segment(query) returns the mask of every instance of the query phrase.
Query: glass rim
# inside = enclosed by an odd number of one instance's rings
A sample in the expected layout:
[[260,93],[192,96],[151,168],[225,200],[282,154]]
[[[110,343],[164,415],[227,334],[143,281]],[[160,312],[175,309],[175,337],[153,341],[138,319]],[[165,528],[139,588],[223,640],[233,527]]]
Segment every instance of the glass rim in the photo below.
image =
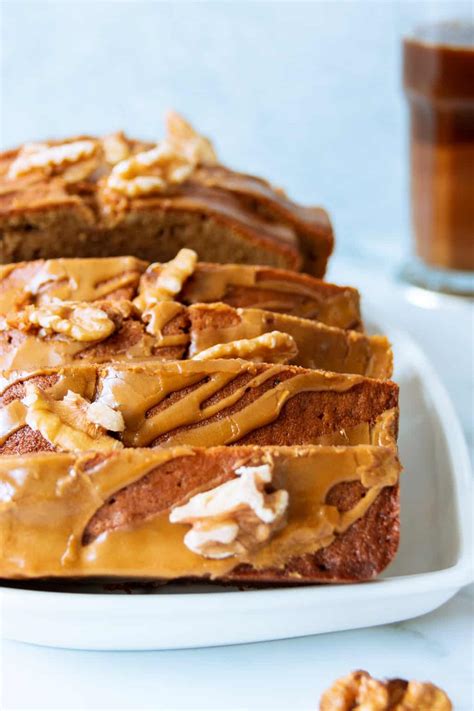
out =
[[430,48],[438,48],[449,49],[457,51],[474,51],[474,21],[470,18],[455,18],[448,20],[428,21],[415,26],[411,31],[407,32],[403,35],[403,39],[404,43],[411,42]]

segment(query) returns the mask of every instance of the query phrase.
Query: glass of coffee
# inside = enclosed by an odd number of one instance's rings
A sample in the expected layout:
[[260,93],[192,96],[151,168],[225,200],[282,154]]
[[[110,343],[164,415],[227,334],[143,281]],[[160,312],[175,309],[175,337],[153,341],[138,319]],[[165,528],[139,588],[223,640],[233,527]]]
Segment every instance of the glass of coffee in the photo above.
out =
[[409,103],[410,117],[411,211],[416,256],[411,259],[404,268],[404,276],[411,282],[427,288],[459,294],[474,295],[474,22],[442,22],[420,28],[412,35],[405,38],[403,46],[403,79],[405,92]]

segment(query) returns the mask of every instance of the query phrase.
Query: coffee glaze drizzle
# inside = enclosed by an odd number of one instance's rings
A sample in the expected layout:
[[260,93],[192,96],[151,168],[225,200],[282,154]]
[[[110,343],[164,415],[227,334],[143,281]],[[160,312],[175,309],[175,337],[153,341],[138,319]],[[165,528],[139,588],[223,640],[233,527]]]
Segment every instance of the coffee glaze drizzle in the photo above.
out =
[[0,315],[23,307],[27,304],[42,304],[52,298],[66,300],[91,302],[102,299],[109,299],[119,297],[131,299],[136,293],[141,273],[145,270],[147,263],[133,257],[113,257],[98,259],[63,259],[40,260],[0,266]]
[[[169,579],[225,576],[242,563],[250,564],[254,569],[283,568],[290,559],[314,552],[329,545],[356,521],[363,517],[384,487],[397,485],[400,468],[392,440],[392,446],[322,447],[242,447],[222,452],[220,467],[207,466],[207,481],[196,488],[192,480],[180,492],[180,497],[151,516],[124,527],[107,530],[85,545],[84,533],[90,521],[113,494],[175,460],[180,470],[186,470],[186,458],[214,456],[218,449],[205,452],[188,447],[152,450],[126,450],[99,458],[94,454],[38,454],[30,456],[0,458],[0,480],[2,495],[0,507],[0,538],[2,549],[0,575],[9,578],[112,576]],[[289,493],[288,523],[267,545],[252,554],[221,560],[210,560],[191,552],[182,542],[188,526],[169,523],[170,506],[179,505],[198,492],[207,490],[235,476],[235,469],[242,465],[257,465],[266,462],[274,462],[274,477]],[[337,483],[358,481],[366,488],[366,494],[350,510],[342,512],[324,503],[328,494]],[[386,437],[390,440],[391,422],[385,421]]]
[[[112,366],[104,368],[99,386],[97,399],[122,412],[126,427],[123,437],[125,446],[140,447],[148,446],[161,436],[166,438],[159,443],[171,446],[183,443],[196,446],[205,446],[209,444],[230,444],[239,440],[247,434],[277,419],[286,402],[298,392],[330,390],[340,392],[350,389],[357,382],[355,378],[324,373],[320,371],[296,371],[292,377],[279,382],[278,375],[283,371],[280,365],[268,366],[261,370],[242,367],[242,360],[210,361],[208,370],[194,362],[166,364],[152,383],[138,368],[134,371]],[[238,403],[249,390],[255,389],[268,381],[273,381],[272,386],[251,403],[227,416],[210,422],[206,421]],[[242,386],[234,388],[231,393],[209,404],[205,404],[215,396],[243,372],[252,373],[252,378]],[[152,412],[172,393],[182,391],[190,386],[197,386],[168,407]],[[174,432],[180,428],[191,426],[183,432]]]
[[[208,361],[182,361],[126,365],[116,364],[104,366],[72,366],[26,374],[13,373],[4,379],[3,401],[6,406],[1,412],[3,443],[24,424],[24,420],[16,419],[15,400],[22,397],[22,383],[29,378],[54,399],[62,399],[69,389],[88,400],[101,402],[122,413],[126,425],[121,437],[125,447],[143,447],[157,445],[172,446],[182,444],[200,446],[231,444],[278,420],[285,405],[296,395],[313,393],[315,408],[321,395],[332,392],[335,398],[331,422],[323,422],[317,418],[305,433],[305,442],[335,444],[365,442],[373,422],[386,410],[396,407],[397,393],[392,383],[369,380],[357,375],[345,375],[278,365],[258,365],[237,359]],[[349,411],[343,402],[345,393],[359,386],[366,391],[366,415]],[[41,383],[45,375],[49,378],[46,384]]]

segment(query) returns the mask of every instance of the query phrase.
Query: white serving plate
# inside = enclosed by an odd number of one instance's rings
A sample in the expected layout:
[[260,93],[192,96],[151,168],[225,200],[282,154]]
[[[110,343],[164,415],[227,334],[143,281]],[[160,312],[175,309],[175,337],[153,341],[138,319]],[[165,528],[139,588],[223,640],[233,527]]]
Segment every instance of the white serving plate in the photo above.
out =
[[380,579],[371,583],[246,591],[205,586],[166,586],[151,593],[115,594],[96,586],[46,590],[0,586],[0,632],[5,638],[38,644],[69,648],[105,650],[133,650],[187,648],[273,640],[383,624],[410,618],[429,612],[445,602],[472,579],[471,498],[470,464],[462,432],[450,400],[428,360],[410,338],[402,332],[393,330],[388,332],[395,349],[396,378],[401,388],[400,456],[405,469],[402,478],[401,511],[401,544],[397,558]]

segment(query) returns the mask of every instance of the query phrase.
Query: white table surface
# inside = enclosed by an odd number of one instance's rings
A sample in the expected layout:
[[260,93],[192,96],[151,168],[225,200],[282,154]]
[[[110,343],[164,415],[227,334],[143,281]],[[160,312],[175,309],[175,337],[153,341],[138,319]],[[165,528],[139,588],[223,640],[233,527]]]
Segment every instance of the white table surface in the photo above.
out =
[[[456,711],[472,711],[474,704],[472,672],[473,668],[473,618],[474,586],[469,586],[437,611],[417,619],[382,627],[316,636],[299,639],[232,647],[162,652],[78,652],[35,647],[12,642],[3,642],[0,647],[0,709],[15,709],[153,709],[157,711],[193,710],[222,711],[280,709],[295,711],[315,709],[321,692],[337,677],[355,668],[365,668],[374,675],[434,680],[451,695]],[[472,437],[472,306],[455,299],[439,298],[416,289],[410,290],[403,314],[390,298],[390,289],[395,288],[386,277],[351,266],[335,258],[329,277],[358,286],[373,307],[382,309],[387,318],[408,330],[427,351],[451,394],[467,434]]]

